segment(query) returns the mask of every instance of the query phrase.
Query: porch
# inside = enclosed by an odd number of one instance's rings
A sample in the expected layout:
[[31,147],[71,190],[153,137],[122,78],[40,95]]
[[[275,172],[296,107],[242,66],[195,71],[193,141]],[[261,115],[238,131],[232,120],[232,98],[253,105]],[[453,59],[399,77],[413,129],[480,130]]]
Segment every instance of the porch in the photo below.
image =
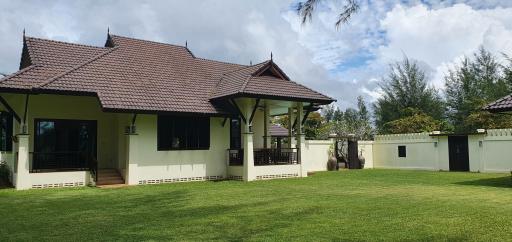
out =
[[[304,155],[305,136],[302,131],[302,127],[305,119],[311,111],[316,107],[311,103],[296,101],[253,98],[244,98],[240,99],[232,100],[232,104],[239,110],[239,118],[231,119],[230,124],[230,147],[227,151],[228,178],[236,180],[242,180],[246,181],[279,178],[300,177],[304,177],[308,175],[302,163],[302,159]],[[284,129],[287,134],[280,133],[278,138],[271,133],[272,124],[271,119],[277,116],[286,116],[288,129]],[[282,142],[284,138],[287,142]]]
[[12,130],[7,132],[13,134],[11,150],[3,152],[2,158],[11,171],[11,181],[19,189],[62,187],[84,186],[98,181],[98,170],[105,169],[113,169],[121,171],[125,166],[123,160],[126,150],[123,146],[126,139],[122,131],[123,123],[128,123],[129,118],[127,114],[106,113],[101,110],[96,97],[41,94],[24,94],[2,93],[3,109],[11,114]]

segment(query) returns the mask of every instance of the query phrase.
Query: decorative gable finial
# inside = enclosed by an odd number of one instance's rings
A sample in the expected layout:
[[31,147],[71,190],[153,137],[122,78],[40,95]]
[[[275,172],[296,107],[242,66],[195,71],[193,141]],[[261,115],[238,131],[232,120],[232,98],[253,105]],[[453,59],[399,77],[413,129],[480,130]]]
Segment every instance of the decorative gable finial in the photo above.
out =
[[26,35],[25,34],[25,28],[23,28],[23,38],[24,40]]
[[270,57],[271,57],[270,59],[272,62],[273,58],[273,54],[271,50]]
[[252,66],[252,60],[250,60],[250,66]]
[[188,47],[188,41],[186,39],[185,46],[187,49]]
[[110,35],[110,29],[108,25],[107,30],[107,35]]

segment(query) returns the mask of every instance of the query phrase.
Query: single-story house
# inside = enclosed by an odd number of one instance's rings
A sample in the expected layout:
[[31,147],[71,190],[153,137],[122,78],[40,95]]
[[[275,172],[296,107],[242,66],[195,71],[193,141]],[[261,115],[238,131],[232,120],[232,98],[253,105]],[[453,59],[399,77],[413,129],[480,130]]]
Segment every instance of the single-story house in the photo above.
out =
[[[2,158],[11,171],[11,180],[17,189],[78,186],[92,184],[127,184],[131,185],[203,180],[234,179],[248,181],[263,179],[307,176],[304,151],[305,141],[302,126],[310,111],[336,100],[293,81],[272,59],[253,65],[234,64],[197,57],[186,47],[108,34],[105,46],[101,47],[55,41],[23,36],[23,47],[19,71],[0,79],[0,99],[2,110],[0,117]],[[290,115],[288,136],[296,138],[285,147],[271,147],[270,118],[277,115]]]

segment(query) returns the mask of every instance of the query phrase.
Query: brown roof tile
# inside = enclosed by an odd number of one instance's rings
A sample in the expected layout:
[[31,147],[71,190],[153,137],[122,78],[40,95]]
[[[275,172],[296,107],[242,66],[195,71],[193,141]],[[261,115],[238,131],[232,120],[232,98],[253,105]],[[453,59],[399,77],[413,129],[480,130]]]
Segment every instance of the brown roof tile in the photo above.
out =
[[290,98],[308,98],[319,101],[331,102],[331,99],[310,89],[291,81],[267,76],[253,76],[255,72],[272,62],[267,61],[253,66],[248,66],[197,58],[185,47],[112,35],[109,35],[110,47],[96,47],[27,37],[25,41],[32,65],[0,80],[0,89],[21,89],[44,92],[61,91],[69,92],[92,93],[97,95],[103,108],[115,110],[162,111],[213,114],[223,113],[221,109],[213,104],[210,100],[236,94],[253,94]]
[[506,96],[496,101],[491,103],[484,107],[484,111],[485,110],[492,112],[507,112],[512,111],[512,94],[507,96]]

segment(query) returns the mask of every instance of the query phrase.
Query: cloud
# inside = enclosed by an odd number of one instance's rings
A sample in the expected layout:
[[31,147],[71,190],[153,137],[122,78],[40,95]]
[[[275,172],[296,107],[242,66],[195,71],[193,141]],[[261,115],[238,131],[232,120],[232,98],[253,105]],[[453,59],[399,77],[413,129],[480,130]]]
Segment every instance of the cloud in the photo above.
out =
[[429,70],[433,86],[442,87],[444,73],[464,55],[469,55],[481,45],[496,53],[507,50],[512,55],[512,1],[436,1],[414,0],[405,2],[400,0],[380,1],[363,1],[360,12],[347,24],[336,30],[334,24],[339,9],[343,1],[324,1],[310,24],[302,25],[292,6],[295,2],[270,0],[254,1],[219,0],[161,1],[112,0],[99,2],[90,0],[78,1],[16,1],[0,0],[0,72],[12,72],[18,69],[22,44],[21,33],[23,28],[27,28],[27,35],[102,46],[105,42],[107,26],[116,34],[182,45],[186,42],[196,56],[245,64],[259,62],[270,58],[270,52],[273,52],[275,61],[295,80],[336,98],[341,108],[355,106],[357,96],[362,95],[371,101],[379,97],[379,84],[389,69],[389,63],[401,59],[404,53],[418,61]]

